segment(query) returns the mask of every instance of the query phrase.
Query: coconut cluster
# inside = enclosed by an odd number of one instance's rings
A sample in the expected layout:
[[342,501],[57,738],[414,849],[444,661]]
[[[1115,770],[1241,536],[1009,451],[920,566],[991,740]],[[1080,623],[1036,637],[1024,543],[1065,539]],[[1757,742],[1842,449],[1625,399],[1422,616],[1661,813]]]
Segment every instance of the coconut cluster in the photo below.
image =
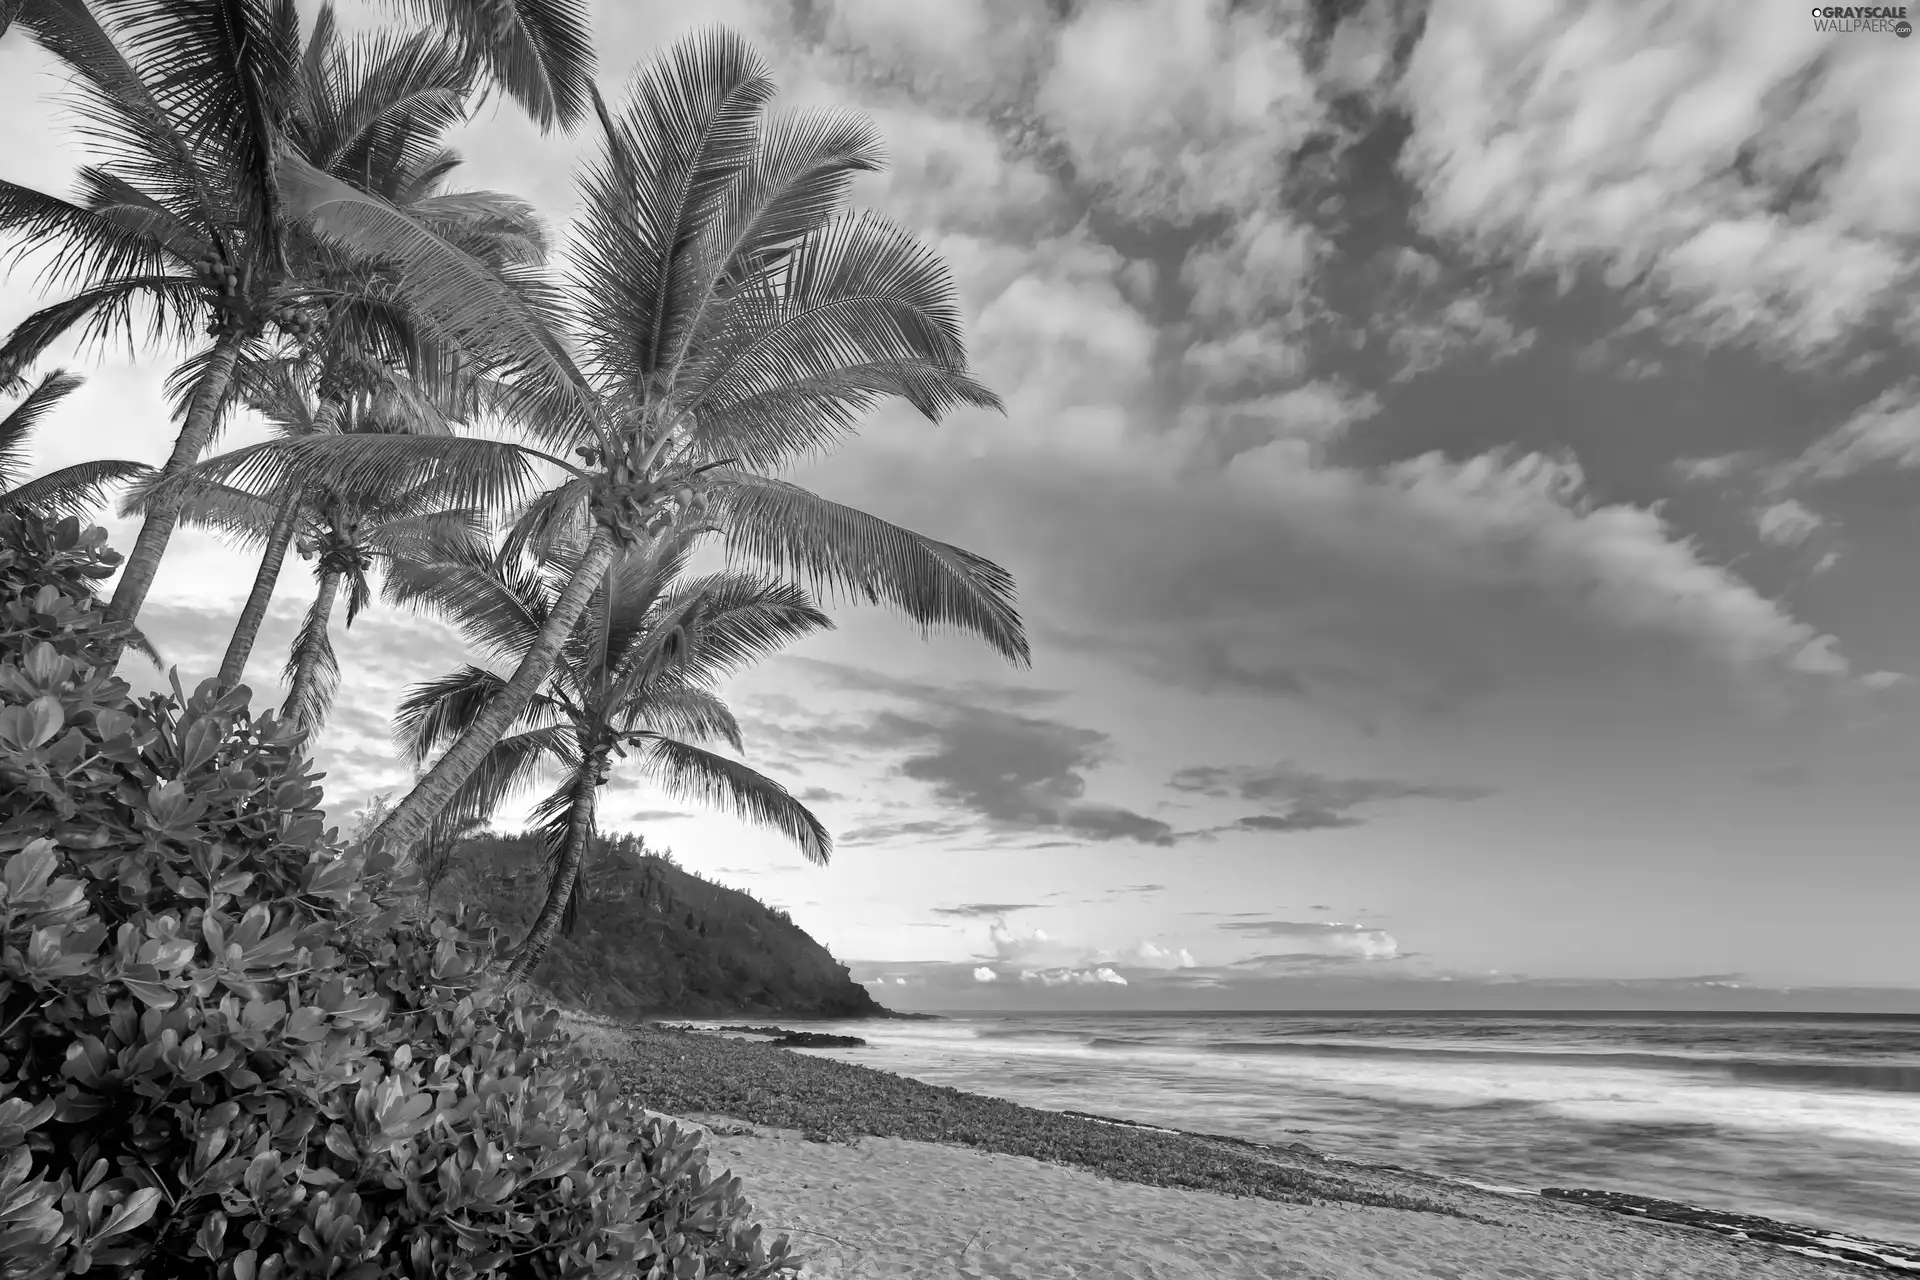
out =
[[216,252],[199,258],[194,265],[198,277],[213,295],[214,316],[208,327],[208,335],[218,337],[247,330],[257,323],[271,323],[288,335],[297,338],[313,336],[318,327],[314,317],[303,308],[291,303],[279,303],[257,317],[246,298],[246,276],[240,269]]

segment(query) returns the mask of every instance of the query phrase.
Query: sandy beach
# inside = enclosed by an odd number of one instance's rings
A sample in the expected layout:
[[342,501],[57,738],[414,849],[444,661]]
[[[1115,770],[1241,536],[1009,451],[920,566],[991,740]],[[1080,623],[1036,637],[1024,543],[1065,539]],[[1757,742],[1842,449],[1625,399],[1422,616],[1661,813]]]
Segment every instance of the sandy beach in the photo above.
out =
[[[1266,1280],[1277,1277],[1550,1280],[1596,1277],[1830,1278],[1845,1268],[1688,1228],[1635,1222],[1568,1205],[1450,1189],[1438,1195],[1486,1222],[1412,1211],[1341,1204],[1302,1205],[1127,1183],[1029,1158],[891,1138],[861,1138],[853,1145],[807,1141],[797,1131],[720,1123],[708,1138],[712,1164],[738,1173],[769,1232],[788,1232],[807,1263],[803,1275],[820,1280],[1053,1280]],[[1434,1185],[1424,1182],[1406,1189],[1433,1196]]]
[[587,1051],[613,1065],[648,1111],[703,1129],[711,1170],[736,1172],[768,1235],[789,1234],[811,1280],[1267,1280],[1274,1277],[1544,1280],[1703,1278],[1783,1280],[1870,1273],[1849,1263],[1806,1256],[1776,1245],[1535,1196],[1504,1194],[1425,1174],[1345,1162],[1320,1153],[1092,1120],[928,1085],[902,1076],[727,1037],[572,1018],[569,1029]]

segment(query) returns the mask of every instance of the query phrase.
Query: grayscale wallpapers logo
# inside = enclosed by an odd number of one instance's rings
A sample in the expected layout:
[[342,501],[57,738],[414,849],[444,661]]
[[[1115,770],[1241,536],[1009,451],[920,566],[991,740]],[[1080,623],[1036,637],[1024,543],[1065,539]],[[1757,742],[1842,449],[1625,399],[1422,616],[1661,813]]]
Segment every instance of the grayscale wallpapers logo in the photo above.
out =
[[1903,39],[1910,37],[1913,31],[1906,6],[1819,6],[1811,9],[1815,30],[1825,33],[1889,33]]

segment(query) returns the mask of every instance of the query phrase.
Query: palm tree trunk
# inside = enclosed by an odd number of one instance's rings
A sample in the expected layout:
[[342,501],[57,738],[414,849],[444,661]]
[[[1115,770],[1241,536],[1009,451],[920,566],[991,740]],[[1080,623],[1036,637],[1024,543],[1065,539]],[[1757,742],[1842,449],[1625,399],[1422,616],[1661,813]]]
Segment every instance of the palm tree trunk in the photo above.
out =
[[309,718],[303,712],[322,650],[322,645],[342,574],[338,570],[329,569],[321,575],[318,593],[299,643],[299,648],[295,655],[295,674],[286,700],[282,708],[282,716],[295,716],[295,727],[303,735],[310,730]]
[[566,843],[542,909],[515,955],[506,975],[506,983],[510,986],[525,979],[540,962],[559,928],[575,889],[593,831],[601,765],[600,760],[590,757],[582,762],[575,779],[569,806]]
[[297,520],[301,497],[300,489],[294,488],[277,515],[246,603],[238,619],[218,673],[218,687],[223,692],[240,684],[249,658],[268,610]]
[[[150,505],[106,612],[107,622],[124,624],[127,631],[138,617],[178,519],[184,496],[164,492]],[[163,477],[175,476],[197,462],[209,444],[239,356],[241,337],[230,333],[217,340],[212,357],[193,392],[183,427],[162,470]],[[108,641],[107,663],[116,664],[127,640],[125,633]]]
[[525,709],[550,672],[561,644],[573,629],[613,559],[615,548],[610,532],[597,526],[580,562],[537,637],[508,682],[390,814],[370,838],[369,845],[397,855],[417,843],[438,814]]

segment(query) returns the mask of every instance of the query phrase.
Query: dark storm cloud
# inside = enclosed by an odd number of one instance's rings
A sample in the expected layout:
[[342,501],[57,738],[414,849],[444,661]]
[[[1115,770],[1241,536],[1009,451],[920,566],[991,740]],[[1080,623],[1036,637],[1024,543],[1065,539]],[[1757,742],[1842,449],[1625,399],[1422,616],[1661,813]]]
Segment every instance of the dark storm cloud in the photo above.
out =
[[1168,783],[1175,790],[1221,799],[1236,799],[1263,804],[1270,812],[1247,816],[1216,830],[1280,833],[1357,827],[1365,820],[1352,811],[1377,802],[1410,799],[1462,801],[1482,798],[1492,793],[1485,788],[1448,784],[1429,784],[1377,778],[1334,778],[1282,763],[1268,767],[1244,766],[1197,766],[1179,770]]
[[844,760],[848,752],[894,755],[896,773],[923,784],[947,812],[942,818],[870,823],[845,833],[843,844],[870,844],[905,838],[946,838],[969,834],[1028,834],[1052,836],[1071,842],[1127,842],[1165,847],[1179,838],[1169,824],[1121,806],[1086,798],[1088,773],[1109,758],[1112,740],[1105,734],[1032,712],[1057,700],[1055,692],[976,682],[945,688],[815,660],[790,661],[843,688],[882,695],[905,706],[824,724],[780,719],[761,727],[758,734],[791,759]]

